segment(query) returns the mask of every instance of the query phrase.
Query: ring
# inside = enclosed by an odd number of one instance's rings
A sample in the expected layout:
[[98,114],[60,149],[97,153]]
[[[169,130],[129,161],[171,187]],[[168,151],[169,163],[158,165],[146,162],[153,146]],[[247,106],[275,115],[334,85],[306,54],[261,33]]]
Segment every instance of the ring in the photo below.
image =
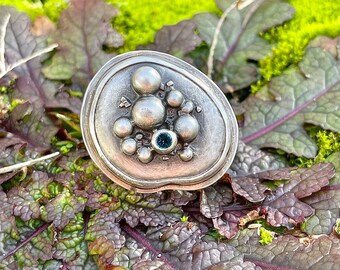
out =
[[209,186],[222,177],[230,166],[236,153],[238,141],[238,130],[236,118],[230,105],[222,91],[204,74],[186,62],[167,54],[151,51],[135,51],[118,55],[105,64],[92,79],[85,94],[81,112],[81,128],[85,145],[93,161],[108,177],[122,187],[144,193],[149,193],[164,190],[196,190]]

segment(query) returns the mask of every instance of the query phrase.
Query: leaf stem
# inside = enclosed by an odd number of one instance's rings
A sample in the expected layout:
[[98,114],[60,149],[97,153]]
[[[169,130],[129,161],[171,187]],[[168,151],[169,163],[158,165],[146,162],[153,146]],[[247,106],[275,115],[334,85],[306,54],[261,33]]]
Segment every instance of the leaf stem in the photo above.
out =
[[207,64],[208,69],[207,74],[208,77],[211,78],[213,71],[213,60],[214,54],[218,41],[219,36],[223,23],[225,20],[228,14],[236,7],[237,3],[237,1],[236,1],[232,4],[225,10],[217,24],[214,34],[211,47],[210,48],[209,55],[208,59]]
[[0,78],[1,78],[14,69],[19,66],[33,59],[34,58],[41,56],[41,55],[51,51],[57,47],[59,45],[57,44],[51,44],[51,45],[43,49],[36,52],[29,56],[22,59],[11,65],[10,65],[3,71],[0,70]]
[[39,235],[43,232],[50,226],[51,222],[49,223],[45,223],[41,225],[38,229],[24,240],[15,248],[11,251],[6,254],[6,255],[1,258],[0,257],[0,261],[4,260],[9,257],[13,255],[20,249],[23,247],[35,237]]
[[143,236],[135,229],[131,227],[127,224],[125,223],[120,224],[120,225],[122,229],[139,243],[152,253],[159,259],[172,268],[172,269],[177,270],[178,268],[172,263],[159,251]]
[[18,170],[24,167],[31,166],[41,161],[49,159],[57,156],[61,153],[58,152],[57,152],[31,160],[24,162],[16,164],[15,164],[1,168],[0,169],[0,174],[2,174]]
[[4,21],[2,26],[0,30],[0,74],[1,74],[6,71],[5,56],[5,39],[7,26],[10,19],[11,14],[6,14],[3,19]]

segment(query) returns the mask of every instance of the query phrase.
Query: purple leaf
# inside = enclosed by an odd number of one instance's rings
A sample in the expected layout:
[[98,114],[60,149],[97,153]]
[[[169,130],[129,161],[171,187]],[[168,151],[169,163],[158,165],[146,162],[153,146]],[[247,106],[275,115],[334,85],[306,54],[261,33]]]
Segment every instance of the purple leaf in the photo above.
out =
[[233,199],[232,192],[231,188],[225,184],[221,183],[218,183],[214,185],[206,188],[202,190],[201,194],[200,203],[200,210],[203,215],[208,218],[216,218],[222,215],[223,214],[223,210],[222,206],[226,206],[232,202]]
[[242,231],[238,237],[228,241],[228,244],[232,245],[245,256],[245,260],[253,263],[266,269],[308,269],[312,270],[331,269],[338,269],[340,261],[338,254],[340,251],[340,241],[338,237],[322,235],[322,236],[309,237],[302,239],[290,235],[280,236],[274,239],[273,242],[267,245],[262,245],[258,243],[259,239],[256,230],[246,230]]
[[238,145],[238,149],[236,155],[232,164],[228,172],[232,176],[241,176],[259,172],[264,171],[282,168],[287,166],[286,162],[281,158],[265,152],[254,146],[247,145],[240,141]]
[[314,215],[309,218],[303,225],[303,230],[309,234],[331,234],[334,225],[339,217],[340,199],[340,153],[336,152],[327,158],[327,161],[333,163],[335,167],[335,175],[330,181],[329,185],[323,188],[318,192],[309,197],[302,200],[312,206],[315,210]]
[[175,190],[171,192],[171,200],[173,201],[174,205],[179,206],[187,205],[190,202],[196,199],[197,198],[197,194],[198,193],[194,192],[179,190]]
[[173,270],[173,268],[167,265],[162,261],[157,259],[153,260],[147,259],[140,259],[133,265],[131,269],[134,270],[147,270],[151,269],[164,270]]
[[261,269],[254,264],[250,262],[243,262],[243,255],[233,247],[229,245],[223,243],[209,242],[203,242],[198,244],[193,247],[193,256],[192,269],[212,270],[223,269],[245,269],[250,270]]
[[[304,198],[319,190],[328,184],[330,178],[334,177],[334,168],[332,164],[328,163],[319,163],[310,168],[305,169],[301,168],[291,172],[289,177],[290,181],[277,189],[263,201],[262,208],[267,211],[267,221],[273,226],[284,226],[291,227],[291,226],[304,221],[305,217],[311,216],[314,212],[313,208],[299,199]],[[272,172],[268,171],[267,176],[263,175],[259,177],[262,178],[271,180]]]
[[56,53],[53,57],[51,63],[43,69],[44,75],[48,78],[55,80],[67,80],[71,79],[73,83],[79,84],[85,89],[88,83],[103,64],[113,56],[105,53],[101,47],[108,41],[109,35],[113,34],[111,30],[110,19],[117,15],[118,11],[112,6],[107,4],[103,1],[95,0],[72,0],[68,9],[64,10],[61,14],[59,22],[59,27],[51,39],[59,45]]
[[274,78],[267,86],[255,95],[249,97],[244,103],[246,110],[244,117],[244,126],[240,129],[242,141],[260,147],[270,147],[279,148],[287,152],[299,156],[304,156],[312,159],[316,154],[317,148],[314,141],[309,137],[303,127],[305,123],[321,126],[322,128],[334,131],[340,131],[340,117],[337,108],[340,93],[339,81],[340,63],[328,52],[319,48],[309,48],[299,66],[294,72],[288,72],[279,77]]
[[27,100],[25,103],[16,106],[5,123],[5,127],[6,131],[11,133],[18,137],[22,140],[28,143],[32,148],[36,148],[38,152],[39,151],[45,150],[50,148],[50,142],[52,138],[56,133],[58,129],[53,124],[50,119],[46,116],[45,111],[41,104],[37,102],[33,104]]
[[182,58],[187,54],[195,49],[202,41],[201,39],[195,32],[196,25],[194,21],[190,20],[183,20],[177,24],[169,26],[165,26],[160,30],[156,34],[155,42],[145,47],[145,49],[155,50],[158,51],[174,55],[180,58]]
[[[235,9],[229,13],[223,23],[217,39],[214,55],[215,61],[218,61],[218,65],[215,65],[214,75],[214,79],[221,87],[223,91],[230,92],[247,87],[261,76],[256,66],[247,60],[258,60],[263,58],[271,51],[272,45],[264,39],[259,37],[259,33],[264,32],[270,28],[281,24],[292,17],[294,13],[294,9],[289,4],[274,0],[268,0],[266,1],[254,1],[248,8],[241,10]],[[202,13],[195,16],[195,21],[198,27],[199,34],[204,41],[210,46],[212,45],[216,29],[220,19],[215,14],[209,13]]]
[[[150,195],[145,195],[141,196],[140,194],[131,194],[129,200],[120,200],[121,206],[115,212],[117,222],[123,219],[132,227],[136,227],[140,222],[146,226],[157,226],[175,222],[179,220],[183,213],[181,209],[169,202],[164,202],[162,199],[161,193],[157,193]],[[134,196],[141,197],[137,203],[130,203],[134,201]]]
[[[74,107],[74,98],[65,95],[62,97],[58,96],[58,90],[54,84],[43,77],[41,73],[41,69],[42,67],[40,62],[42,57],[36,57],[28,61],[27,61],[14,69],[16,76],[15,86],[12,95],[12,99],[21,99],[32,104],[40,103],[40,107],[62,107],[79,112],[79,110]],[[7,66],[12,65],[22,60],[31,56],[44,48],[45,48],[45,39],[34,37],[31,31],[31,23],[28,16],[24,13],[18,12],[12,7],[2,7],[0,11],[0,17],[4,17],[6,14],[10,14],[10,19],[7,26],[5,38],[5,57]]]
[[239,230],[239,226],[240,220],[241,217],[246,215],[247,214],[247,210],[240,210],[236,211],[228,211],[224,212],[222,216],[213,220],[214,229],[215,228],[216,228],[220,234],[229,239],[235,237]]
[[191,269],[191,263],[193,254],[191,253],[193,246],[200,240],[201,232],[196,223],[183,222],[181,223],[176,223],[174,226],[161,228],[150,228],[146,234],[146,237],[151,240],[155,247],[159,249],[162,253],[166,253],[167,255],[176,266],[185,269]]
[[0,214],[0,254],[5,254],[16,247],[16,241],[19,240],[19,235],[18,230],[16,226],[15,218],[12,213],[11,205],[8,202],[8,198],[6,194],[6,193],[1,190],[0,191],[0,201],[1,205]]

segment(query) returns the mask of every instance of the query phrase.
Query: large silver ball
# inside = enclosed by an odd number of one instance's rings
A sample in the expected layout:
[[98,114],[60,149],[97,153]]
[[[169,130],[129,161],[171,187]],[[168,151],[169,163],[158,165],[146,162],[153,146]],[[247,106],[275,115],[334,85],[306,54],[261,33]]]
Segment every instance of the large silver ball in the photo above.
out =
[[167,154],[171,152],[176,148],[177,142],[177,135],[172,131],[166,129],[162,129],[157,131],[153,134],[151,141],[151,144],[153,148],[157,153],[162,154]]
[[167,94],[166,101],[169,106],[174,107],[178,107],[182,104],[184,99],[183,95],[180,91],[176,90],[172,90]]
[[127,155],[132,155],[136,153],[137,147],[137,142],[132,138],[126,138],[122,143],[121,148],[124,154],[125,153]]
[[179,155],[181,159],[181,160],[186,161],[190,161],[193,157],[194,154],[192,149],[189,147],[185,148],[185,149],[180,151],[179,154]]
[[139,160],[143,163],[149,163],[153,158],[153,154],[151,149],[147,147],[143,147],[139,148],[137,155]]
[[138,68],[135,72],[132,77],[132,85],[135,91],[140,94],[144,95],[145,94],[149,94],[153,93],[159,89],[161,82],[161,77],[157,70],[151,67],[147,66],[143,66],[143,67]]
[[195,139],[198,133],[199,129],[199,124],[197,120],[195,118],[188,114],[184,114],[177,119],[175,123],[174,128],[175,131],[181,139],[185,142],[189,142]]
[[161,100],[153,96],[143,96],[135,103],[132,109],[132,119],[137,126],[143,129],[151,130],[160,125],[163,124],[165,117],[165,108]]
[[118,119],[117,119],[114,124],[113,129],[114,132],[118,137],[123,138],[130,135],[131,134],[133,130],[133,126],[130,120],[131,119],[125,118],[127,117],[123,117]]

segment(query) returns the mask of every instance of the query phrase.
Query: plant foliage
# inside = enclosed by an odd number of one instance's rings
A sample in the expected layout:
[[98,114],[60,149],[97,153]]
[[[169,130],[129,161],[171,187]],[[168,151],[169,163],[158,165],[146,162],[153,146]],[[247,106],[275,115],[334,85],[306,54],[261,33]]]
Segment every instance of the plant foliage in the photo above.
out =
[[[117,9],[101,0],[71,0],[56,25],[37,20],[33,28],[28,16],[10,7],[0,6],[0,163],[2,167],[34,159],[50,152],[61,151],[55,158],[0,174],[0,269],[7,269],[207,269],[338,269],[339,259],[340,155],[338,104],[340,100],[339,91],[339,39],[318,38],[310,44],[301,62],[273,79],[256,94],[250,94],[250,85],[261,78],[261,64],[257,62],[267,55],[274,45],[263,38],[263,32],[283,24],[293,16],[294,10],[287,2],[276,0],[239,2],[224,19],[212,13],[197,14],[193,19],[162,28],[157,34],[154,43],[140,47],[169,53],[189,61],[203,71],[212,68],[213,78],[223,89],[232,102],[239,121],[241,136],[236,157],[227,174],[212,186],[196,191],[165,191],[152,194],[141,194],[119,187],[102,173],[90,159],[82,141],[79,125],[79,112],[82,96],[88,83],[104,62],[121,50],[123,43],[122,37],[111,25],[111,19],[117,15]],[[216,1],[223,13],[233,1]],[[287,159],[300,161],[304,168],[289,167]],[[52,54],[45,53],[52,50],[54,42],[59,45]],[[214,55],[212,63],[208,61],[209,55]],[[216,30],[219,21],[223,27]]]

